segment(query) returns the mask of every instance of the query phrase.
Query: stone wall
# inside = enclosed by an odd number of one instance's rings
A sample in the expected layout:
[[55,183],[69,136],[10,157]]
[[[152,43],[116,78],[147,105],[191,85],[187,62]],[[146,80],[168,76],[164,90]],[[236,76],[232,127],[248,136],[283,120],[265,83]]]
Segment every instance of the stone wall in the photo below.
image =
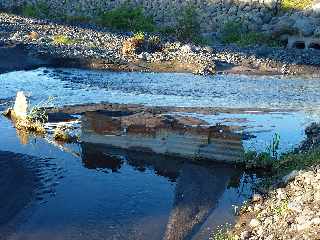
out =
[[[262,25],[270,22],[273,16],[278,10],[280,0],[131,0],[132,4],[137,5],[142,5],[144,8],[146,13],[153,16],[157,23],[157,24],[170,26],[174,25],[176,18],[182,10],[190,3],[195,6],[199,14],[201,26],[204,32],[214,32],[226,21],[241,20],[248,25],[249,30],[258,30]],[[38,1],[42,1],[47,3],[53,11],[73,16],[81,16],[85,15],[89,16],[93,16],[104,10],[111,9],[122,4],[125,0],[0,0],[0,7],[5,8],[13,8],[28,3],[34,4]]]
[[[225,22],[234,21],[241,21],[248,31],[261,31],[283,40],[287,40],[289,36],[320,38],[320,0],[314,0],[312,6],[308,10],[288,12],[279,11],[281,8],[281,0],[129,0],[133,6],[143,6],[146,14],[151,15],[159,26],[174,26],[181,11],[191,4],[196,8],[199,18],[202,32],[211,34],[216,32],[223,26]],[[23,6],[25,4],[34,4],[38,2],[45,2],[50,8],[53,13],[71,16],[87,16],[94,17],[100,12],[114,8],[128,2],[128,0],[0,0],[0,8],[10,9]]]

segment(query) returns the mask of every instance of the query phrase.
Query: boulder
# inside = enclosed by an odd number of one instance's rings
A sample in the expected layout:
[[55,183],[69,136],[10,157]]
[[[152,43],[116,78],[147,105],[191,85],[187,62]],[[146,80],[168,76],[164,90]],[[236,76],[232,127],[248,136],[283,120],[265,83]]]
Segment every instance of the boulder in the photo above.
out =
[[294,28],[302,35],[305,36],[309,36],[313,35],[313,34],[315,30],[315,25],[311,18],[301,17],[297,19],[293,27]]
[[23,92],[22,91],[18,91],[17,94],[13,110],[13,114],[16,119],[25,120],[27,117],[27,113],[28,105],[27,100]]

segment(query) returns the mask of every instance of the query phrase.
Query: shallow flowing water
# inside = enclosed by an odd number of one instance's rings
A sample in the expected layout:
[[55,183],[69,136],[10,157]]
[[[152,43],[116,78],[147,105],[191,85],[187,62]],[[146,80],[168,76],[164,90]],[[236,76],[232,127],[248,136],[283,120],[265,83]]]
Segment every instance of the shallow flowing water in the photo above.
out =
[[2,87],[1,98],[9,98],[15,95],[17,88],[30,94],[32,101],[36,102],[51,96],[57,97],[54,103],[58,105],[93,102],[94,103],[103,101],[121,103],[134,103],[155,106],[184,106],[207,107],[248,108],[256,108],[297,109],[319,109],[320,103],[320,94],[318,90],[320,86],[318,79],[301,77],[293,78],[280,78],[276,76],[259,76],[221,75],[210,77],[196,76],[191,74],[177,73],[140,73],[134,72],[126,73],[64,69],[57,70],[51,69],[37,69],[39,70],[14,72],[0,75],[0,80]]
[[[41,178],[41,187],[37,190],[36,201],[23,211],[20,222],[8,239],[204,239],[219,225],[234,221],[234,206],[238,206],[252,194],[252,184],[257,178],[256,174],[246,172],[233,166],[220,163],[197,163],[184,159],[160,156],[149,153],[133,152],[91,143],[69,144],[61,146],[42,138],[24,135],[16,132],[9,120],[0,116],[0,152],[6,151],[28,155],[40,159],[39,174]],[[59,106],[74,104],[103,102],[126,103],[137,103],[146,105],[245,108],[271,108],[279,110],[267,113],[260,111],[244,111],[238,114],[222,113],[211,115],[191,113],[178,113],[184,115],[191,115],[204,120],[213,125],[220,124],[231,126],[238,132],[243,132],[255,137],[243,141],[243,147],[264,150],[277,132],[281,137],[280,151],[287,151],[297,146],[304,139],[304,128],[313,121],[318,121],[319,92],[320,80],[314,79],[240,76],[232,75],[226,76],[204,77],[187,74],[119,73],[61,69],[40,69],[32,71],[13,72],[1,75],[0,110],[11,104],[17,91],[21,90],[27,93],[32,104],[38,103],[50,96],[56,97],[53,104]]]

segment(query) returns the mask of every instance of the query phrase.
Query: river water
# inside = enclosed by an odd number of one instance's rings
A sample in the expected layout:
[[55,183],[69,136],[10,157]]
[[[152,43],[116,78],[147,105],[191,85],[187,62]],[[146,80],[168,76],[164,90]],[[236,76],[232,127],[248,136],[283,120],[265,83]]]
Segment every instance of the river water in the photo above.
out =
[[[20,213],[21,219],[7,239],[207,239],[210,233],[220,225],[234,222],[234,208],[241,205],[252,193],[252,183],[260,177],[254,173],[245,171],[234,166],[221,163],[197,163],[184,159],[160,156],[149,153],[130,152],[112,148],[99,144],[88,143],[57,145],[43,138],[18,134],[9,120],[0,116],[0,152],[9,152],[23,154],[40,159],[41,186],[36,191],[35,201]],[[251,110],[234,113],[201,114],[189,112],[178,114],[197,117],[213,125],[220,124],[236,127],[236,131],[255,136],[242,141],[245,149],[265,150],[276,132],[281,136],[280,151],[288,151],[297,146],[304,138],[304,128],[312,122],[319,120],[320,80],[310,78],[282,78],[271,76],[253,76],[225,75],[210,77],[195,76],[190,74],[156,73],[119,73],[70,69],[40,69],[31,71],[12,72],[0,75],[0,110],[12,104],[15,95],[18,90],[23,91],[28,95],[32,105],[54,96],[53,106],[61,106],[75,104],[104,102],[141,104],[151,106],[174,106],[239,108]],[[267,108],[273,110],[266,112],[258,109]]]

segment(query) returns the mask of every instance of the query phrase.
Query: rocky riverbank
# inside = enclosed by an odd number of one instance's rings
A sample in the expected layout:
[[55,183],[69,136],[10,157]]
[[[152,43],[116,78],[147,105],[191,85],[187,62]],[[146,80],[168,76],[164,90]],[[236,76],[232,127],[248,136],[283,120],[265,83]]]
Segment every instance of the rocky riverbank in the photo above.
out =
[[318,166],[305,171],[294,172],[283,179],[289,184],[282,188],[278,188],[270,193],[266,199],[259,195],[254,195],[251,203],[243,207],[240,219],[236,225],[233,234],[235,239],[287,239],[319,239],[320,233],[320,167]]
[[[320,176],[319,153],[319,124],[313,123],[305,131],[307,136],[306,140],[301,144],[300,148],[295,150],[295,152],[285,160],[290,162],[286,163],[279,169],[272,188],[265,196],[259,194],[255,194],[249,203],[244,205],[240,212],[240,216],[236,225],[230,233],[231,239],[249,239],[251,240],[264,239],[270,240],[275,239],[303,239],[318,240],[320,235]],[[269,184],[266,185],[269,189]]]
[[[320,57],[317,50],[313,49],[307,50],[259,47],[241,48],[234,46],[227,46],[216,45],[209,47],[200,47],[162,40],[160,50],[152,51],[144,50],[130,54],[124,54],[123,47],[130,39],[130,35],[113,33],[106,29],[95,26],[81,25],[77,26],[51,22],[47,20],[38,20],[0,12],[0,56],[14,56],[7,51],[15,51],[17,45],[24,54],[25,58],[16,57],[18,69],[23,68],[29,68],[42,66],[79,67],[125,71],[191,72],[199,74],[211,74],[215,72],[226,73],[267,74],[319,74]],[[1,72],[5,71],[3,60]],[[12,69],[12,66],[7,69]]]

